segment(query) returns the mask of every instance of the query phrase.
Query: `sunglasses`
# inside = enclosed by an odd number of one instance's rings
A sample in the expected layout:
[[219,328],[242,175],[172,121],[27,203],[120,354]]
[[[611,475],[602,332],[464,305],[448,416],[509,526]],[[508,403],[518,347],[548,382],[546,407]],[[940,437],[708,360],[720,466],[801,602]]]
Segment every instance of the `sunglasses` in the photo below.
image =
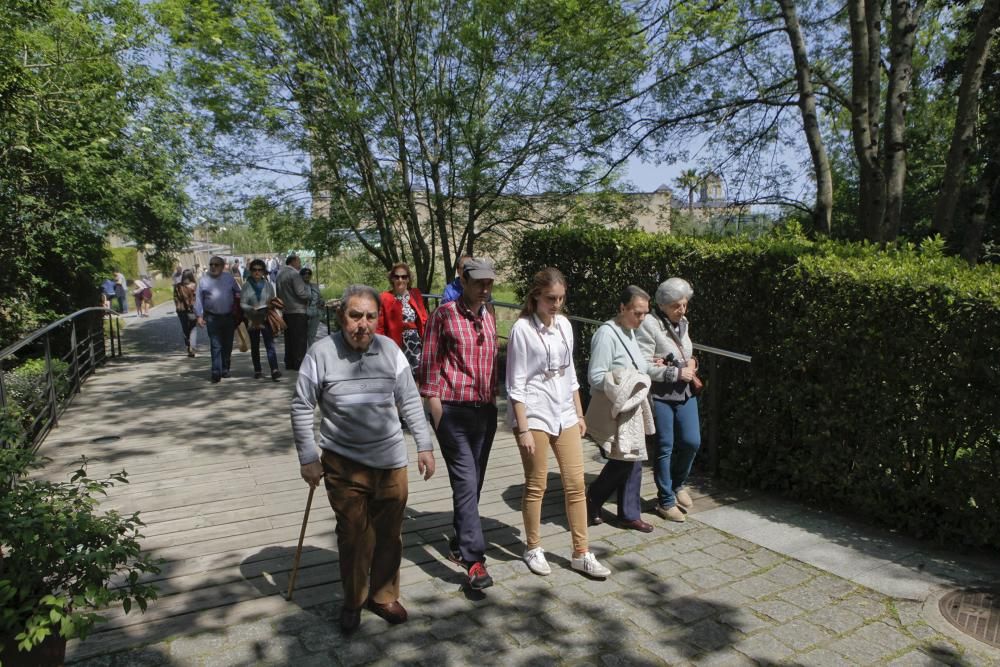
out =
[[225,265],[222,263],[215,262],[211,262],[210,261],[209,266],[215,267]]
[[409,279],[409,275],[405,274],[394,274],[390,276],[390,278],[396,280],[407,280]]

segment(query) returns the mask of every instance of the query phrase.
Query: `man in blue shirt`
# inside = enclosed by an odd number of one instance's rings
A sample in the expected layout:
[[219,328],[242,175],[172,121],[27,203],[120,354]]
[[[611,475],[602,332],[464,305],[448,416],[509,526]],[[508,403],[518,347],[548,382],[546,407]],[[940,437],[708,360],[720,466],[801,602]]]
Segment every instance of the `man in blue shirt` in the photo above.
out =
[[462,296],[463,290],[461,282],[465,263],[472,258],[470,255],[463,255],[458,261],[455,272],[455,277],[453,281],[445,286],[442,298],[439,305],[443,305],[448,302],[455,301]]
[[223,270],[225,261],[217,255],[210,259],[208,272],[199,280],[196,292],[195,311],[198,327],[206,327],[210,342],[211,358],[211,383],[217,383],[224,377],[229,377],[235,325],[234,305],[240,301],[241,291],[232,274]]

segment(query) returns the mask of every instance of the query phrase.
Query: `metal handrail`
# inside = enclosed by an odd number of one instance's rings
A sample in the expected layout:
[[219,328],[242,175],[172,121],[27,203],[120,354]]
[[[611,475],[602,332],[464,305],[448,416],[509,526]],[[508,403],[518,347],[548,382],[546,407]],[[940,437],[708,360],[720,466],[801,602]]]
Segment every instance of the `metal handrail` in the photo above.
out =
[[[44,348],[45,370],[45,384],[39,396],[25,405],[18,405],[19,428],[26,437],[26,446],[36,449],[70,403],[74,395],[80,392],[82,383],[108,359],[122,355],[120,315],[111,309],[103,307],[89,307],[77,311],[45,326],[0,351],[0,409],[7,418],[10,399],[3,372],[4,362],[33,344],[41,341]],[[68,325],[68,340],[62,339],[69,349],[63,354],[54,355],[52,337],[61,332],[64,336]],[[57,375],[55,362],[65,364],[67,371]],[[101,313],[100,318],[93,317],[82,326],[77,326],[88,316],[92,316]],[[0,440],[0,446],[7,448],[14,444]],[[105,322],[108,322],[108,335],[105,335]]]

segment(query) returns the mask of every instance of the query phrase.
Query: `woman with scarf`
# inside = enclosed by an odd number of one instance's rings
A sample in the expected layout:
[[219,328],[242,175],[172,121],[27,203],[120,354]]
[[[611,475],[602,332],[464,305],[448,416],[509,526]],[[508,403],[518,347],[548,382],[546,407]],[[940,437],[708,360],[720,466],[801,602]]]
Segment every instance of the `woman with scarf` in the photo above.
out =
[[260,341],[263,336],[272,380],[277,382],[281,375],[274,346],[274,331],[268,311],[274,309],[275,289],[272,283],[267,279],[266,266],[263,260],[255,259],[249,265],[250,275],[242,290],[241,306],[249,331],[251,346],[251,355],[254,368],[254,379],[263,378],[260,356]]

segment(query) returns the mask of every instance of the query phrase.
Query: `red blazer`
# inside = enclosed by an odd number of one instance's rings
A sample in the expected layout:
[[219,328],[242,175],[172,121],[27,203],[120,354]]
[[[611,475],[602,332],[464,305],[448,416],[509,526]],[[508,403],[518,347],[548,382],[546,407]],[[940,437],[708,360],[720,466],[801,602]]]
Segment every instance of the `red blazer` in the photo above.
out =
[[[402,348],[402,333],[403,329],[402,306],[390,289],[380,294],[381,304],[376,332],[392,339]],[[416,314],[415,324],[418,332],[422,340],[424,333],[424,327],[428,317],[421,292],[416,289],[409,289],[410,302]]]

